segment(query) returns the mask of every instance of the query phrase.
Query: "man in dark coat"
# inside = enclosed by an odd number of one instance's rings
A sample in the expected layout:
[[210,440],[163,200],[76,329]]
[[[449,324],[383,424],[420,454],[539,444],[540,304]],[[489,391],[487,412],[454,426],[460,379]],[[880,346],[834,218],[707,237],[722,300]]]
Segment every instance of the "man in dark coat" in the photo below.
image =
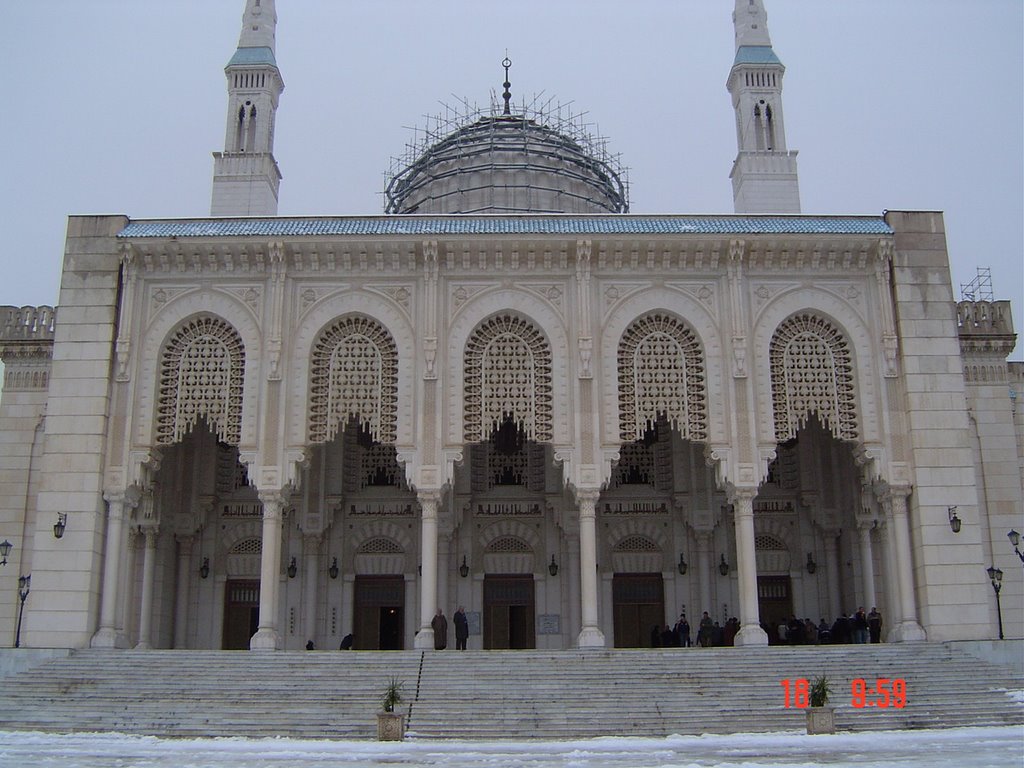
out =
[[463,606],[459,606],[456,611],[453,617],[456,639],[456,646],[457,650],[466,650],[469,631],[467,618]]
[[434,644],[435,650],[442,650],[446,648],[447,644],[447,621],[440,607],[431,622],[431,627],[434,633]]
[[882,623],[882,617],[876,606],[871,611],[867,616],[870,639],[870,643],[880,643]]

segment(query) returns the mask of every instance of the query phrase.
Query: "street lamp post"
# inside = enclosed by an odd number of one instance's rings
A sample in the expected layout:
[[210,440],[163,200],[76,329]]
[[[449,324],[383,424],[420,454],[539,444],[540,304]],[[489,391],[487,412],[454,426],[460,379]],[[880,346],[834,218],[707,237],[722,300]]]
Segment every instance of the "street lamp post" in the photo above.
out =
[[25,603],[30,591],[30,586],[31,574],[24,576],[20,576],[18,582],[18,592],[20,603],[16,633],[15,648],[20,647],[20,636],[24,607]]
[[1004,639],[1003,626],[1002,624],[1000,598],[1001,584],[1003,573],[1001,569],[992,566],[986,569],[996,596],[999,637],[1000,641]]
[[1020,541],[1020,535],[1017,531],[1012,529],[1007,535],[1015,552],[1024,564],[1024,552],[1021,552],[1018,546]]

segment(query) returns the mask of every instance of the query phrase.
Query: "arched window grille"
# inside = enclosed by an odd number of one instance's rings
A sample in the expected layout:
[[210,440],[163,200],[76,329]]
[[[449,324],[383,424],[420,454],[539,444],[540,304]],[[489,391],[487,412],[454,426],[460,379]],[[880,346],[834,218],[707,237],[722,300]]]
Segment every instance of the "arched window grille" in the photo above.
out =
[[397,409],[397,348],[389,332],[376,321],[361,316],[350,316],[339,320],[322,332],[313,347],[311,363],[310,408],[310,440],[314,443],[322,443],[333,439],[340,427],[352,417],[357,417],[360,425],[376,442],[394,444],[396,437]]
[[195,424],[200,417],[204,418],[222,442],[237,446],[240,440],[245,356],[243,343],[237,331],[226,321],[215,317],[198,317],[182,325],[172,336],[161,355],[156,433],[156,444],[168,445],[178,442]]
[[856,440],[858,435],[853,365],[850,347],[844,335],[827,320],[810,313],[802,313],[791,317],[779,326],[771,341],[769,349],[776,439],[781,443],[794,438],[809,416],[815,414],[837,439]]
[[538,442],[550,441],[552,436],[552,356],[549,343],[540,331],[528,321],[513,315],[501,315],[490,319],[481,324],[467,342],[464,379],[465,424],[464,435],[467,442],[483,442],[507,420],[511,420],[525,438]]
[[705,367],[701,345],[694,332],[683,322],[666,314],[652,313],[637,320],[626,330],[619,345],[618,368],[620,412],[620,439],[630,442],[642,439],[662,415],[679,431],[683,438],[698,441],[707,439],[708,425]]

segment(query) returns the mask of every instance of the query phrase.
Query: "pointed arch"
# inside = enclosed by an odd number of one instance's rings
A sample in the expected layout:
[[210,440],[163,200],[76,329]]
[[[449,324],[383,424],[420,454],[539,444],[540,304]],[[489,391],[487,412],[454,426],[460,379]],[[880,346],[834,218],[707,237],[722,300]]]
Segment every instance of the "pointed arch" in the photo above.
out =
[[842,440],[856,440],[858,436],[854,374],[850,345],[844,334],[826,318],[810,312],[802,312],[788,318],[776,329],[769,346],[773,408],[776,440],[782,443],[795,437],[797,431],[811,414],[816,414],[836,438]]
[[240,443],[245,361],[245,349],[241,337],[232,325],[219,317],[205,315],[192,318],[179,325],[165,345],[161,355],[157,415],[156,444],[168,446],[179,441],[195,424],[200,417],[205,418],[219,439],[233,446]]
[[686,440],[704,441],[708,439],[708,414],[704,354],[698,337],[686,323],[668,313],[654,312],[638,318],[623,332],[618,351],[618,377],[620,404],[620,438],[625,441],[639,440],[664,415]]
[[377,442],[393,445],[396,439],[398,375],[398,358],[397,347],[390,333],[377,321],[361,315],[350,315],[337,320],[322,331],[313,346],[310,364],[309,430],[311,443],[322,443],[333,439],[340,427],[351,417],[358,417],[361,424]]
[[253,152],[257,151],[256,144],[257,114],[256,106],[252,105],[248,114],[248,122],[244,149],[249,152]]
[[489,318],[476,327],[466,344],[464,376],[465,408],[464,438],[468,442],[482,442],[509,417],[528,439],[538,442],[552,441],[552,356],[550,344],[542,332],[531,322],[515,315],[507,313]]

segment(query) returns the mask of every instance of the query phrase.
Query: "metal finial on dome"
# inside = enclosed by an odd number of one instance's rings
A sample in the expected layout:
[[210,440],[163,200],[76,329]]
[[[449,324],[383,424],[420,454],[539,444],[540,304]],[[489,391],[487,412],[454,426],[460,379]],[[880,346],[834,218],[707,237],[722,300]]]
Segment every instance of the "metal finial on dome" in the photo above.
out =
[[505,80],[503,84],[504,90],[503,94],[504,104],[503,115],[511,115],[510,106],[511,94],[510,90],[509,69],[513,62],[506,56],[502,62],[505,72]]

